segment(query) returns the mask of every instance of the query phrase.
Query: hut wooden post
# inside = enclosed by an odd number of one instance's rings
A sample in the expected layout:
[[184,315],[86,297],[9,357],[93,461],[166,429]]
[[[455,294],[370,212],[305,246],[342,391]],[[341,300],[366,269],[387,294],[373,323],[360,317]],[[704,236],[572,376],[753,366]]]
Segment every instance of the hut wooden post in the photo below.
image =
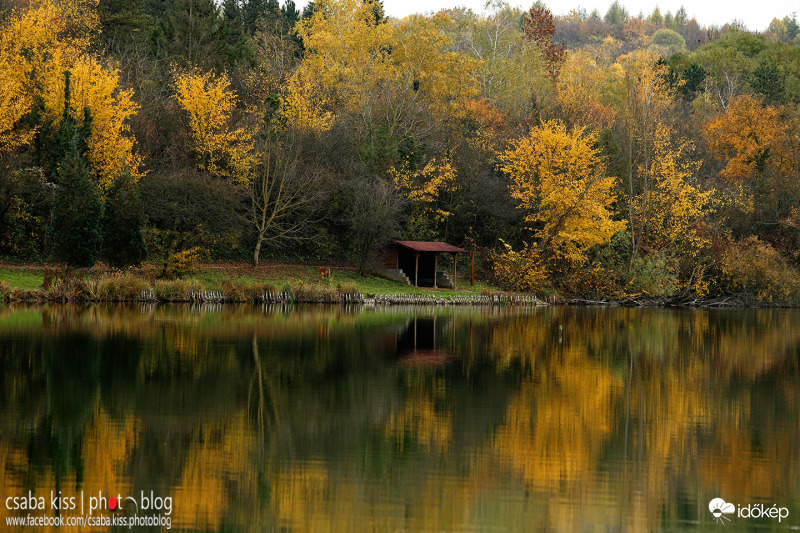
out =
[[418,272],[419,252],[415,252],[415,275],[414,277],[415,287],[418,287]]
[[453,265],[454,269],[453,274],[453,289],[457,289],[457,255],[455,252],[451,254],[453,258]]
[[470,252],[470,284],[474,286],[474,259],[475,251],[473,250],[471,251]]
[[434,273],[433,288],[436,289],[437,287],[437,283],[438,263],[438,253],[434,253]]

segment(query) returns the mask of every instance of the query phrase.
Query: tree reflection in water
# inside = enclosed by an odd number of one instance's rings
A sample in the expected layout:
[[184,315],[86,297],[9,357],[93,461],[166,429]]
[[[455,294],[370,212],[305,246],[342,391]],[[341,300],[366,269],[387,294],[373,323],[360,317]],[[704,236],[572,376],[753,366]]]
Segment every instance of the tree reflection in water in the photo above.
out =
[[[143,490],[173,497],[172,525],[193,530],[219,529],[324,531],[451,530],[532,530],[704,528],[712,524],[707,501],[718,496],[733,502],[771,502],[800,512],[796,490],[800,444],[800,312],[776,310],[702,310],[545,308],[536,310],[395,308],[380,310],[334,307],[299,308],[156,306],[7,306],[0,309],[0,406],[0,462],[5,496],[59,492],[66,496],[95,492],[137,494]],[[0,521],[15,513],[0,505]]]

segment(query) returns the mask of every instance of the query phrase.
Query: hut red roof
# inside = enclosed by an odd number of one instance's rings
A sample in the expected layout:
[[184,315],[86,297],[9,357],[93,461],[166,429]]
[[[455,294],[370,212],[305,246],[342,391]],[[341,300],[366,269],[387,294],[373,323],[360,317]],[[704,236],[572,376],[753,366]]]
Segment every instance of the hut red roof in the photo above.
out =
[[410,241],[395,241],[396,244],[418,252],[435,252],[458,253],[467,253],[467,251],[443,242]]

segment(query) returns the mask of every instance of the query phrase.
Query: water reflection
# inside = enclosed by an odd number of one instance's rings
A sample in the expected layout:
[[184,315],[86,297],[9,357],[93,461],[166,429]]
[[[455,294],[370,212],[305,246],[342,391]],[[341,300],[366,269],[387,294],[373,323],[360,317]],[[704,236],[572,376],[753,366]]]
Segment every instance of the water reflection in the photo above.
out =
[[[789,507],[786,521],[734,519],[727,527],[778,529],[800,524],[800,498],[796,492],[800,454],[800,313],[780,310],[734,311],[546,308],[533,310],[391,308],[384,310],[333,307],[167,306],[14,306],[0,308],[0,472],[4,496],[48,496],[52,490],[67,497],[93,493],[171,497],[171,526],[187,530],[406,531],[495,531],[715,529],[707,502],[717,496],[738,504],[759,503]],[[0,504],[0,520],[28,514]]]

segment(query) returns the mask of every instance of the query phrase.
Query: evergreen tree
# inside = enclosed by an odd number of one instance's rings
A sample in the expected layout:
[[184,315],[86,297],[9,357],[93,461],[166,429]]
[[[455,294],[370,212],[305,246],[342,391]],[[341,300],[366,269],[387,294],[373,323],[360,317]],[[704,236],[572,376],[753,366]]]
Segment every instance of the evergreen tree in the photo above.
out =
[[295,2],[292,0],[286,0],[281,10],[283,20],[288,33],[291,33],[295,25],[300,18],[300,13],[296,6]]
[[663,23],[666,28],[674,30],[676,29],[676,26],[674,17],[670,11],[668,11],[663,17]]
[[227,27],[227,41],[230,46],[236,46],[242,38],[243,34],[243,23],[241,6],[239,0],[225,0],[222,4],[222,16],[224,23]]
[[688,22],[688,17],[685,9],[682,5],[676,13],[674,17],[674,23],[675,29],[681,30]]
[[314,14],[320,7],[314,0],[310,0],[303,9],[302,15],[302,19],[307,19],[312,18]]
[[387,21],[382,0],[362,0],[364,4],[370,6],[373,14],[374,20],[376,25],[384,23]]
[[628,11],[616,1],[614,1],[609,8],[604,18],[605,22],[612,25],[618,25],[627,23],[629,19]]
[[103,213],[103,205],[97,187],[92,183],[91,173],[83,155],[79,150],[79,137],[75,135],[71,148],[62,161],[59,170],[59,182],[51,215],[48,239],[50,250],[55,258],[75,267],[89,267],[95,264],[100,252],[102,240],[100,225]]
[[755,93],[762,95],[765,104],[774,105],[785,103],[785,82],[783,77],[775,66],[763,60],[760,65],[754,70],[751,79],[751,85]]
[[660,12],[659,8],[657,6],[648,19],[648,22],[655,26],[660,26],[664,24],[664,19]]
[[102,225],[103,247],[103,256],[110,265],[118,268],[140,264],[147,254],[147,250],[142,233],[142,227],[144,223],[144,213],[142,201],[137,187],[128,175],[124,175],[117,178],[108,191],[106,199]]
[[787,16],[783,20],[786,30],[786,40],[789,42],[793,41],[798,34],[800,34],[800,26],[797,21],[796,15],[797,14],[793,13],[791,18]]
[[244,18],[241,0],[224,0],[222,7],[222,23],[224,27],[224,31],[226,43],[226,54],[231,63],[238,63],[245,60],[253,64],[255,55],[250,44],[250,36],[247,32],[244,23]]
[[103,211],[103,206],[98,189],[91,178],[91,170],[86,160],[87,142],[91,132],[91,116],[87,107],[84,111],[84,123],[79,126],[71,114],[70,91],[70,73],[65,71],[65,104],[62,120],[57,137],[57,149],[63,151],[58,168],[57,185],[47,238],[49,249],[55,258],[72,266],[82,267],[94,265],[100,253],[102,238],[100,227]]
[[694,98],[698,92],[702,89],[702,85],[707,75],[706,69],[694,62],[687,67],[682,76],[684,83],[679,90],[686,100],[690,100]]
[[214,0],[170,0],[165,12],[162,22],[156,33],[155,42],[157,55],[168,60],[176,60],[204,70],[222,69],[226,63],[226,48],[227,26],[219,15]]
[[279,4],[277,0],[244,0],[242,7],[242,17],[244,29],[249,35],[253,35],[258,29],[259,20],[264,19],[271,19],[281,17],[281,12]]
[[149,7],[148,0],[100,0],[98,7],[98,16],[102,28],[101,37],[108,48],[145,36],[153,21],[148,14]]

